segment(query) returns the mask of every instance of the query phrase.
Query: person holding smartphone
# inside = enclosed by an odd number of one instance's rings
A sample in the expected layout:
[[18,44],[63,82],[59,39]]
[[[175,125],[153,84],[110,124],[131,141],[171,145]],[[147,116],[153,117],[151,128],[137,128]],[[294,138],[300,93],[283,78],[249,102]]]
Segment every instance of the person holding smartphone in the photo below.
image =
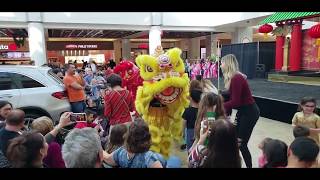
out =
[[76,69],[74,65],[72,64],[66,64],[66,74],[63,80],[63,82],[67,90],[68,98],[71,106],[72,112],[77,113],[82,113],[84,112],[86,107],[85,100],[85,93],[84,91],[85,87],[85,82],[82,76],[82,73],[75,75]]
[[259,117],[260,111],[253,98],[245,75],[240,72],[238,62],[235,55],[229,54],[221,58],[221,68],[223,73],[224,79],[224,83],[229,95],[229,100],[224,102],[224,109],[226,110],[227,114],[231,114],[232,109],[237,109],[236,119],[235,119],[238,137],[241,142],[240,149],[246,165],[248,168],[252,168],[252,159],[251,154],[247,146],[249,140],[255,125]]
[[190,147],[190,152],[191,152],[198,142],[200,138],[200,134],[204,131],[202,127],[201,129],[201,123],[203,128],[206,125],[208,128],[208,120],[214,118],[214,119],[218,119],[225,118],[225,115],[223,105],[223,101],[221,96],[216,94],[212,92],[209,93],[205,93],[205,95],[201,98],[198,111],[194,129],[194,135],[195,139],[191,148]]
[[206,126],[208,127],[203,127],[203,131],[201,132],[199,140],[195,146],[190,153],[189,158],[189,167],[192,168],[241,168],[241,160],[237,143],[236,131],[235,127],[231,122],[227,120],[222,118],[214,121]]

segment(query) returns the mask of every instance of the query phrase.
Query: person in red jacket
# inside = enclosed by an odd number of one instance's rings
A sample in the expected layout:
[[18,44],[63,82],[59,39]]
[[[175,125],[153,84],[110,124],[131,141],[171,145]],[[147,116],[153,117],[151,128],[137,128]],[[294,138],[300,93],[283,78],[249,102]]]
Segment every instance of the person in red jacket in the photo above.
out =
[[229,96],[229,100],[225,101],[224,106],[225,110],[229,115],[232,111],[232,109],[237,109],[236,119],[235,119],[237,130],[238,137],[241,142],[240,146],[240,150],[244,159],[245,163],[248,168],[252,168],[252,160],[250,152],[247,146],[249,140],[255,125],[260,115],[260,111],[253,98],[245,75],[240,72],[238,62],[234,54],[229,54],[221,58],[221,69],[223,73],[225,86],[228,92]]
[[121,87],[122,83],[122,80],[120,76],[116,74],[113,74],[108,77],[107,82],[110,83],[111,89],[107,90],[104,99],[104,113],[105,117],[107,117],[109,121],[110,127],[109,131],[111,132],[111,130],[115,125],[120,124],[125,124],[129,126],[132,121],[131,112],[135,111],[134,110],[134,102],[133,98],[131,94],[128,90],[124,89]]

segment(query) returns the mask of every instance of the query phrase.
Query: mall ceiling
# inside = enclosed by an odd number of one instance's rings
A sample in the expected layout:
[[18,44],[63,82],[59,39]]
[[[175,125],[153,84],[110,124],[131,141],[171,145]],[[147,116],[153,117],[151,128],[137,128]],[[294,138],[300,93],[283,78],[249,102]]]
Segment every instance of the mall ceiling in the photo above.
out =
[[[48,29],[48,34],[50,38],[70,38],[74,37],[81,38],[122,38],[142,32],[140,31],[125,31],[105,30],[66,30],[52,29]],[[189,38],[199,37],[203,36],[210,35],[210,32],[180,32],[168,31],[164,31],[163,34],[162,38],[165,39]],[[137,38],[148,38],[148,34],[146,32],[146,35]]]
[[27,37],[28,35],[27,31],[24,29],[16,29],[0,28],[0,37],[13,37],[13,35],[18,35],[20,37],[22,36]]
[[[64,29],[48,29],[48,37],[51,38],[124,38],[128,36],[133,35],[137,33],[141,33],[141,31],[126,31],[104,30],[84,30]],[[173,39],[188,38],[192,38],[210,35],[212,33],[210,32],[187,32],[167,31],[163,31],[162,39]],[[12,35],[16,32],[23,34],[27,37],[27,31],[24,29],[16,29],[0,28],[0,37],[12,37]],[[146,32],[144,36],[136,37],[143,39],[148,38],[148,33]]]
[[141,31],[124,31],[104,30],[70,30],[66,29],[62,30],[58,29],[50,29],[49,28],[48,33],[49,38],[122,38],[139,32]]
[[171,39],[188,38],[193,38],[197,37],[206,36],[211,34],[211,32],[184,32],[168,31],[164,31],[163,34],[162,38],[167,39]]

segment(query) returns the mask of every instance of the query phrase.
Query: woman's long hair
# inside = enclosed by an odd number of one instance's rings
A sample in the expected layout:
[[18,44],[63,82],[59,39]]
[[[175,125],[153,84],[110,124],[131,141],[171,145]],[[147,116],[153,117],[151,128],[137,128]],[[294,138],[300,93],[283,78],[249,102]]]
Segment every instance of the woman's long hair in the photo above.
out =
[[234,75],[239,72],[239,65],[235,55],[231,54],[228,54],[221,58],[221,62],[224,63],[224,67],[222,68],[221,68],[224,78],[225,89],[229,89],[231,80]]
[[211,81],[212,80],[206,79],[202,79],[201,81],[202,91],[205,93],[214,92],[212,93],[218,94],[218,90],[217,89],[213,84]]
[[127,126],[123,124],[117,124],[119,125],[115,125],[112,129],[109,136],[109,142],[106,147],[106,152],[108,152],[110,154],[114,151],[120,147],[124,145],[126,138],[126,134],[128,130]]
[[201,121],[202,121],[205,115],[208,110],[208,108],[215,106],[216,119],[225,117],[225,114],[223,104],[223,100],[221,96],[222,95],[217,95],[213,93],[207,93],[201,98],[200,102],[197,117],[195,125],[195,139],[198,140],[199,140],[200,136]]
[[235,126],[229,121],[224,119],[220,119],[215,121],[212,125],[210,133],[208,137],[209,143],[208,141],[207,153],[208,153],[203,163],[202,167],[205,168],[241,168],[241,160],[240,158]]
[[10,162],[14,168],[27,168],[34,167],[34,165],[39,159],[40,154],[40,150],[44,147],[45,141],[44,137],[39,133],[35,131],[31,131],[33,132],[26,132],[20,136],[17,137],[11,140],[7,150],[7,157]]

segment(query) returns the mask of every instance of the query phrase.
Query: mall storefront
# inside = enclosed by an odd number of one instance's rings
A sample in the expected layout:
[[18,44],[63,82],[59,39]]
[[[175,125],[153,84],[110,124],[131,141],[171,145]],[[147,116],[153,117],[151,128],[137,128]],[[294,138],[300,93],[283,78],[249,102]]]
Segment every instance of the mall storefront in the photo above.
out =
[[75,61],[80,68],[84,62],[88,62],[92,58],[97,64],[101,65],[107,63],[110,59],[114,59],[114,51],[113,42],[107,41],[47,41],[47,47],[48,63],[58,62],[61,64],[74,63]]
[[28,44],[28,41],[25,41],[23,45],[20,45],[20,47],[17,46],[14,41],[0,41],[0,64],[30,64],[31,59],[30,56]]

